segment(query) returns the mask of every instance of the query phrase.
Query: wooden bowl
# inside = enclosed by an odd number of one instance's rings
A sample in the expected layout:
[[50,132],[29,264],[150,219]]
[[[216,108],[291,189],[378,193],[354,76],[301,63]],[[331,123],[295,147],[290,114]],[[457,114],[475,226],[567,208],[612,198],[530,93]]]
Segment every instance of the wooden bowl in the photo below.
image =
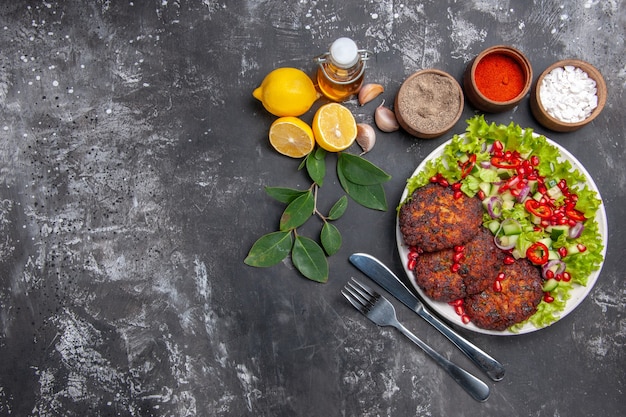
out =
[[[468,65],[464,73],[463,82],[465,93],[468,99],[473,106],[482,111],[490,113],[496,113],[505,111],[514,108],[528,93],[532,83],[533,73],[531,65],[526,56],[518,50],[512,47],[504,45],[496,45],[486,49],[476,56]],[[519,92],[513,97],[500,101],[487,97],[477,84],[476,79],[476,69],[483,59],[497,55],[502,55],[511,59],[518,64],[522,74],[522,82],[519,88]],[[501,82],[499,78],[496,81]]]
[[[606,103],[607,97],[607,88],[604,79],[598,70],[590,64],[584,61],[576,59],[567,59],[558,61],[551,65],[539,76],[531,93],[531,98],[530,102],[532,114],[541,125],[551,130],[559,132],[570,132],[578,129],[589,123],[597,117],[603,109]],[[541,85],[546,75],[556,68],[566,66],[573,66],[581,69],[588,74],[588,76],[596,82],[596,93],[598,101],[597,106],[588,117],[581,121],[577,122],[569,123],[556,118],[548,113],[542,104],[540,95]]]
[[401,86],[395,98],[394,108],[396,117],[401,127],[410,134],[418,138],[429,139],[440,136],[452,129],[461,116],[464,106],[464,96],[460,85],[450,74],[436,69],[425,69],[416,72],[407,78]]

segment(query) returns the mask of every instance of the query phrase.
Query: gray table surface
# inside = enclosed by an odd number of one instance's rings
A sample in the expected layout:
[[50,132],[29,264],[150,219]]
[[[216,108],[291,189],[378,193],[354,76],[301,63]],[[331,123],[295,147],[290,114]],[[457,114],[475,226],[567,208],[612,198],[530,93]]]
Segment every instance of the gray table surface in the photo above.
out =
[[[624,277],[626,181],[624,134],[626,67],[624,42],[625,2],[588,0],[482,1],[172,1],[70,1],[4,1],[0,6],[0,416],[616,416],[625,414],[626,287]],[[371,252],[399,273],[402,266],[395,244],[393,210],[413,169],[448,136],[420,141],[401,131],[379,135],[377,145],[367,158],[394,176],[385,188],[391,209],[380,213],[350,203],[346,215],[336,223],[344,237],[342,249],[329,259],[331,279],[324,285],[303,279],[288,261],[267,269],[250,268],[242,262],[255,239],[276,229],[283,206],[265,195],[264,186],[309,187],[298,161],[278,155],[268,146],[267,131],[274,118],[250,94],[271,69],[288,65],[313,73],[313,59],[341,35],[374,52],[366,77],[385,86],[384,98],[390,104],[403,80],[421,68],[440,68],[460,80],[466,64],[483,49],[494,44],[511,44],[529,55],[536,76],[555,60],[578,57],[594,64],[604,74],[609,94],[605,110],[591,125],[572,133],[548,132],[532,118],[527,100],[509,112],[486,115],[488,122],[515,123],[545,134],[569,150],[586,167],[601,191],[608,219],[609,243],[603,271],[588,297],[574,312],[547,329],[521,336],[499,337],[460,331],[507,366],[506,378],[498,383],[488,381],[456,348],[419,318],[396,303],[400,318],[434,348],[486,381],[493,392],[485,404],[472,400],[439,367],[396,331],[376,327],[359,314],[339,295],[349,277],[364,277],[347,261],[351,252]],[[319,195],[323,208],[343,194],[332,171],[335,158],[330,155],[328,179]],[[352,99],[346,103],[359,122],[371,122],[376,102],[362,107]],[[468,103],[453,132],[460,133],[475,110]],[[320,225],[313,220],[302,232],[313,236]],[[310,121],[318,103],[302,118]]]

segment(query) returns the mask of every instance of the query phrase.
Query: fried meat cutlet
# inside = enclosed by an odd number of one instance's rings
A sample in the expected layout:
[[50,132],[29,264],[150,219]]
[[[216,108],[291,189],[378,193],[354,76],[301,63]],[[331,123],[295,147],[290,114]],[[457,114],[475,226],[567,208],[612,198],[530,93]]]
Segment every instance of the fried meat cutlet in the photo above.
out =
[[399,224],[404,240],[407,245],[419,248],[425,252],[432,252],[451,248],[456,245],[462,245],[475,236],[482,221],[483,210],[481,202],[478,198],[471,198],[462,193],[460,198],[454,198],[454,191],[448,187],[443,187],[437,184],[428,184],[423,187],[416,189],[409,200],[399,210]]
[[455,249],[445,249],[440,251],[423,253],[417,258],[414,273],[416,282],[429,297],[438,301],[449,302],[483,291],[492,285],[500,270],[505,254],[494,244],[493,235],[486,229],[479,226],[477,235],[464,245],[463,256],[459,261],[460,267],[456,273],[452,271],[455,253]]
[[475,325],[484,329],[502,331],[515,324],[524,321],[534,314],[543,296],[542,285],[542,280],[539,269],[526,259],[519,259],[511,265],[503,265],[501,271],[505,273],[505,278],[501,282],[502,291],[496,292],[492,286],[480,293],[465,297],[465,311]]

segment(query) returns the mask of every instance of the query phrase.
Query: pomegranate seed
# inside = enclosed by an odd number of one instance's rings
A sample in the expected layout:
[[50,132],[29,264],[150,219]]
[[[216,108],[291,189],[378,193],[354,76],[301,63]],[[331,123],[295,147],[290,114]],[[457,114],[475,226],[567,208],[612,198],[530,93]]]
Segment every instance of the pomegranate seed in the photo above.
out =
[[459,199],[462,197],[463,193],[462,191],[455,191],[453,195],[454,199],[458,200]]
[[556,274],[554,277],[555,280],[557,281],[561,281],[562,279],[562,274],[558,273],[560,274]]
[[453,262],[455,263],[459,263],[464,257],[464,253],[462,252],[455,252],[453,256]]
[[506,265],[510,265],[514,263],[515,263],[515,258],[511,256],[506,256],[504,260],[504,264]]
[[497,275],[496,279],[497,281],[501,281],[505,279],[506,275],[502,272],[501,272]]
[[554,278],[554,271],[553,271],[549,269],[545,272],[545,275],[548,280],[549,279]]
[[562,247],[558,249],[558,253],[561,258],[565,258],[563,257],[567,256],[568,252],[566,247]]
[[543,299],[546,303],[552,303],[554,301],[554,297],[552,297],[549,293],[545,293]]
[[462,298],[460,298],[449,302],[448,304],[449,304],[456,307],[456,306],[460,306],[464,304],[464,299]]
[[415,269],[417,262],[417,260],[415,259],[410,259],[407,264],[407,268],[412,271]]
[[463,314],[465,315],[461,316],[461,321],[462,319],[463,324],[468,324],[470,322],[470,318],[467,314]]
[[437,183],[439,181],[439,177],[437,176],[434,176],[430,177],[429,181],[432,183]]
[[465,250],[465,246],[461,245],[458,245],[454,246],[454,251],[457,252],[463,252]]
[[479,190],[477,194],[477,195],[480,200],[484,200],[486,197],[486,196],[483,190]]
[[577,248],[581,253],[586,251],[586,249],[587,249],[585,245],[581,244],[577,244]]
[[493,290],[498,293],[502,292],[502,285],[500,281],[496,280],[493,284]]
[[444,178],[443,177],[438,180],[438,184],[443,187],[447,187],[449,186],[449,182]]
[[530,164],[535,167],[538,166],[540,161],[538,156],[534,155],[530,157]]
[[562,279],[564,282],[568,282],[571,281],[571,274],[569,272],[565,271],[562,275]]
[[455,306],[454,310],[457,315],[462,316],[465,312],[465,310],[463,306],[461,305],[459,306]]
[[416,251],[411,251],[413,252],[409,252],[408,257],[409,260],[413,259],[417,259],[419,257],[419,253]]
[[460,190],[462,185],[462,183],[458,182],[453,184],[452,185],[452,189],[456,191]]
[[453,263],[450,269],[452,271],[450,272],[456,273],[458,272],[461,266],[459,263]]

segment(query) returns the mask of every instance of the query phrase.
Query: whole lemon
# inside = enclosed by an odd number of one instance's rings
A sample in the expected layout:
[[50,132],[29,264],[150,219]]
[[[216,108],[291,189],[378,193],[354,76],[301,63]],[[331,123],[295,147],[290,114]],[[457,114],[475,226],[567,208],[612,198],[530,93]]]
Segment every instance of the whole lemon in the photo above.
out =
[[253,91],[253,96],[261,101],[266,110],[276,116],[299,116],[308,111],[313,104],[320,96],[315,87],[310,77],[301,70],[294,68],[284,67],[273,70],[265,77],[260,86]]

